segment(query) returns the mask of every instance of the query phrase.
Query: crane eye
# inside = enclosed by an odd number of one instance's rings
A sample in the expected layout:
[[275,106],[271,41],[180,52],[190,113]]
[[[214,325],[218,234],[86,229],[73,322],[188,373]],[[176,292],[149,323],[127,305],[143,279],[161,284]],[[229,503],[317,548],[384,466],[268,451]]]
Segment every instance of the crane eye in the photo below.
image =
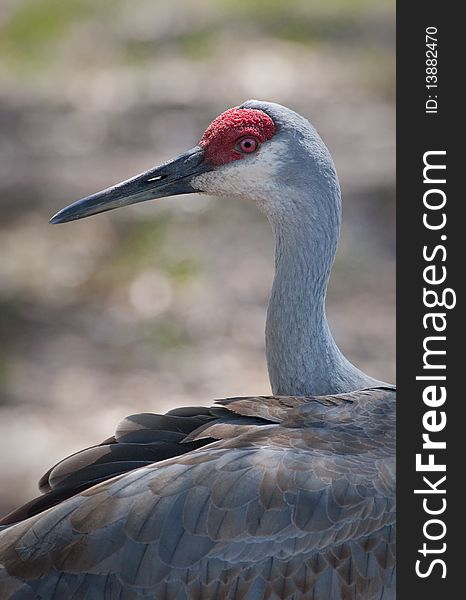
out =
[[253,137],[244,137],[238,141],[237,146],[236,144],[236,149],[243,153],[252,153],[256,151],[260,143]]

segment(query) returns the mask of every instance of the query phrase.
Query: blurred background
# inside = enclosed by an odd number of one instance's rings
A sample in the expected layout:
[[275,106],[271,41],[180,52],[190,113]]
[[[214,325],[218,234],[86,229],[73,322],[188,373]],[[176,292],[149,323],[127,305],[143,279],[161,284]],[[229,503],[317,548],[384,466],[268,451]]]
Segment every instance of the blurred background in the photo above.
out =
[[209,404],[216,397],[270,393],[264,355],[265,310],[273,274],[273,244],[267,221],[250,205],[194,195],[157,201],[61,226],[48,226],[50,216],[68,203],[142,171],[195,145],[212,118],[251,97],[283,103],[313,121],[332,152],[340,177],[344,201],[344,226],[328,298],[329,318],[338,343],[353,362],[376,378],[394,381],[394,39],[394,0],[197,0],[66,0],[1,0],[0,13],[0,514],[36,495],[38,477],[63,456],[110,436],[120,418],[135,412],[165,411],[177,405]]

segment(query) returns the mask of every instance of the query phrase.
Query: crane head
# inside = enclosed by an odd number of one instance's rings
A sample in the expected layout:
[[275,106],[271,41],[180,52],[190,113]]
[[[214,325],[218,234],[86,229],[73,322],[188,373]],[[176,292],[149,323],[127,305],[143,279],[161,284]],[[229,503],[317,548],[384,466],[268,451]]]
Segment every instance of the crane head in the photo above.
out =
[[[325,148],[310,123],[296,113],[278,104],[251,100],[238,107],[232,108],[218,116],[209,126],[196,146],[172,160],[153,168],[130,179],[73,203],[52,217],[51,223],[62,223],[75,220],[123,206],[168,196],[198,192],[230,197],[235,196],[255,200],[261,208],[271,196],[274,188],[286,181],[297,181],[297,174],[306,170],[300,162],[293,159],[305,152],[308,139],[318,139],[317,149]],[[286,161],[286,170],[282,168]]]

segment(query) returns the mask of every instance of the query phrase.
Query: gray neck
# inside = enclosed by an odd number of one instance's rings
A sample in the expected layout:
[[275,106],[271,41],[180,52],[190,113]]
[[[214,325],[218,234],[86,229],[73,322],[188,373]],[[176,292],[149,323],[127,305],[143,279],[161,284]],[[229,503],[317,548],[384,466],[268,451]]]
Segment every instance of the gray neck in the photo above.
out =
[[266,331],[266,351],[269,374],[273,393],[279,395],[320,395],[346,392],[371,386],[380,383],[366,375],[349,362],[339,350],[331,334],[326,317],[325,306],[326,291],[339,237],[341,204],[339,188],[336,178],[329,191],[328,180],[322,189],[315,188],[287,202],[287,210],[268,215],[275,235],[275,253],[276,271],[267,314]]

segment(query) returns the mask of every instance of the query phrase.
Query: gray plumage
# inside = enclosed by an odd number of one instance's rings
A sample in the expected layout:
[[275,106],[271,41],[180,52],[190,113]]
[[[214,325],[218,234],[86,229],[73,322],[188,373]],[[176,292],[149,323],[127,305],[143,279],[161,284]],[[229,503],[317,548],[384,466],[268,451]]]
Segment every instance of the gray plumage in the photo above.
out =
[[[200,449],[138,469],[95,486],[49,510],[8,529],[0,538],[0,553],[5,571],[0,578],[0,598],[149,598],[192,599],[326,598],[330,599],[393,598],[394,554],[394,389],[376,388],[342,395],[310,398],[284,397],[234,399],[221,402],[229,411],[246,416],[243,424],[218,419],[197,434],[202,437],[222,438]],[[247,425],[250,414],[261,417],[269,424]]]
[[[270,219],[276,240],[276,274],[267,316],[267,358],[274,396],[224,399],[211,408],[176,409],[165,415],[135,415],[124,420],[112,437],[55,465],[40,481],[44,495],[8,517],[0,537],[0,597],[13,600],[109,599],[226,600],[391,600],[395,599],[395,388],[366,376],[342,355],[331,335],[325,315],[325,294],[339,234],[340,194],[332,159],[312,126],[303,118],[280,105],[251,101],[240,107],[263,111],[272,118],[278,131],[255,155],[200,172],[195,148],[188,156],[196,171],[189,183],[196,191],[251,198]],[[94,196],[62,212],[68,220],[106,209],[100,196]],[[105,202],[121,205],[121,186],[116,199],[112,189],[105,192]]]

